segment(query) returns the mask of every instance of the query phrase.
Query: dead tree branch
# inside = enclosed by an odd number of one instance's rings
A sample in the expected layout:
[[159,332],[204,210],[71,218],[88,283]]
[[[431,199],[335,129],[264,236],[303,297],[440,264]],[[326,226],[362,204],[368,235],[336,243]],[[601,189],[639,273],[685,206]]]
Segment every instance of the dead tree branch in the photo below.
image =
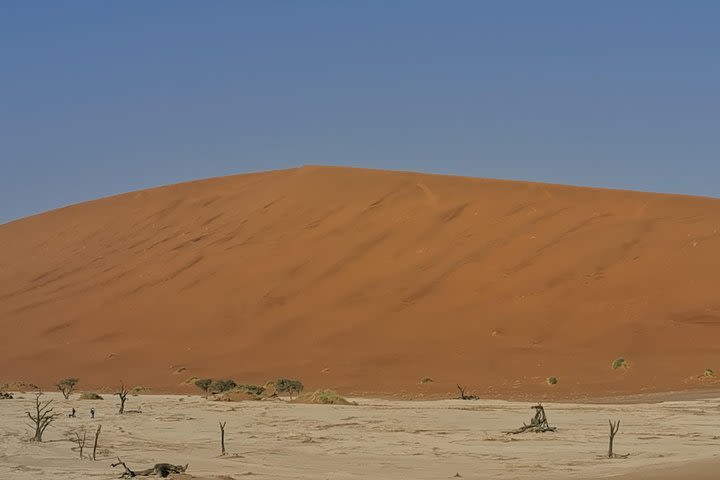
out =
[[226,455],[225,442],[225,428],[226,422],[219,422],[220,429],[221,433],[221,455]]
[[138,471],[132,471],[118,456],[118,462],[111,464],[112,467],[123,466],[124,471],[119,478],[132,478],[140,476],[157,476],[165,478],[172,474],[183,474],[187,469],[189,464],[183,465],[176,465],[165,463],[156,464],[151,468]]
[[465,388],[457,384],[457,387],[459,391],[459,395],[458,398],[464,400],[477,400],[480,398],[474,395],[466,395],[465,392]]
[[102,425],[98,425],[95,435],[93,449],[92,458],[94,462],[96,459],[96,454],[98,443],[98,441]]
[[37,392],[35,398],[35,408],[33,413],[25,412],[29,419],[30,419],[35,430],[35,434],[30,441],[41,442],[45,429],[61,415],[53,412],[53,407],[49,406],[53,403],[51,399],[43,403],[40,399],[43,394],[42,392]]
[[531,420],[529,425],[524,423],[522,427],[505,433],[509,434],[518,434],[526,432],[542,433],[549,432],[556,432],[556,427],[550,427],[545,413],[544,408],[541,404],[530,407],[535,410],[535,414]]
[[73,441],[78,445],[79,453],[79,458],[83,460],[83,451],[86,443],[86,439],[87,433],[84,427],[79,431],[73,431],[72,434],[74,437]]
[[124,473],[118,478],[133,478],[137,476],[135,472],[128,468],[126,464],[118,457],[117,456],[118,462],[116,463],[112,463],[111,466],[112,468],[122,465],[124,469]]

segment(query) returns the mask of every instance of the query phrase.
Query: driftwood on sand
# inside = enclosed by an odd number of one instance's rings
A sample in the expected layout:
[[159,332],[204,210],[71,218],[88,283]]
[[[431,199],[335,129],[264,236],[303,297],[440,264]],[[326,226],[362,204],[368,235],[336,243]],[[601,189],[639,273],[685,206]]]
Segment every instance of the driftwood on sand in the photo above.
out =
[[133,478],[141,476],[156,476],[165,478],[172,474],[183,474],[187,469],[189,464],[183,465],[176,465],[165,463],[156,464],[151,468],[143,470],[133,471],[118,457],[118,462],[111,464],[112,467],[123,466],[124,471],[119,478]]
[[529,425],[524,423],[523,426],[517,429],[507,432],[507,434],[518,434],[526,432],[542,433],[549,432],[556,432],[556,427],[549,426],[544,407],[540,404],[530,407],[535,410],[535,414],[531,420]]

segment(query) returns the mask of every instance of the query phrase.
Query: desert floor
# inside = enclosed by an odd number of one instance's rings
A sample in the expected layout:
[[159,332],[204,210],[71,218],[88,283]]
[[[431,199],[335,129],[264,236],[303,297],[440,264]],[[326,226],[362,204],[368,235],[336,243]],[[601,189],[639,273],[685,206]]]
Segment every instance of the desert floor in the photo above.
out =
[[[121,472],[109,466],[118,455],[133,469],[147,468],[158,462],[189,464],[188,474],[200,478],[325,479],[445,479],[457,475],[471,479],[579,478],[586,479],[614,477],[630,479],[710,478],[720,464],[717,454],[720,443],[720,402],[713,398],[655,403],[612,404],[572,404],[550,403],[545,405],[550,423],[558,427],[557,433],[508,435],[502,432],[522,425],[531,418],[530,403],[495,401],[399,401],[356,399],[357,406],[300,405],[279,401],[229,403],[211,401],[198,396],[130,396],[126,409],[140,409],[142,413],[117,414],[118,399],[107,396],[101,401],[64,400],[58,394],[46,394],[43,398],[53,398],[56,411],[63,415],[47,429],[43,444],[28,443],[30,432],[24,412],[33,406],[34,395],[27,393],[0,402],[0,479],[116,479]],[[98,461],[80,460],[76,446],[67,439],[70,431],[86,427],[89,439],[85,454],[92,449],[92,435],[98,424],[102,424]],[[608,419],[621,419],[622,423],[614,444],[617,454],[630,454],[628,459],[604,459],[608,441]],[[220,456],[218,421],[226,421],[227,456]],[[78,419],[67,418],[71,407],[78,409]],[[98,411],[94,420],[88,418],[91,405]]]

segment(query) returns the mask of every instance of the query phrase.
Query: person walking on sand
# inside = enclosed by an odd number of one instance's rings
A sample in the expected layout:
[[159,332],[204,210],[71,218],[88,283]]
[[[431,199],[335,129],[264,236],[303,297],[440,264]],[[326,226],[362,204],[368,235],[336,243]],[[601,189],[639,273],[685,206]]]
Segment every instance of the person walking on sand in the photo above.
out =
[[93,406],[90,410],[91,418],[92,419],[96,418],[95,417],[95,410]]

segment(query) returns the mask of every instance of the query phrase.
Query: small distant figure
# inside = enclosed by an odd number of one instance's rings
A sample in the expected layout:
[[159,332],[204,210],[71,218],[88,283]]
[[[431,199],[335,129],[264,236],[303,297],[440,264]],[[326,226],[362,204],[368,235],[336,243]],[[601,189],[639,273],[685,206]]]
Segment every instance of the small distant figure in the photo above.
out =
[[95,411],[94,407],[90,409],[91,419],[94,419],[95,417]]
[[75,418],[76,416],[76,409],[74,408],[72,408],[72,410],[70,414],[69,415],[70,418]]

